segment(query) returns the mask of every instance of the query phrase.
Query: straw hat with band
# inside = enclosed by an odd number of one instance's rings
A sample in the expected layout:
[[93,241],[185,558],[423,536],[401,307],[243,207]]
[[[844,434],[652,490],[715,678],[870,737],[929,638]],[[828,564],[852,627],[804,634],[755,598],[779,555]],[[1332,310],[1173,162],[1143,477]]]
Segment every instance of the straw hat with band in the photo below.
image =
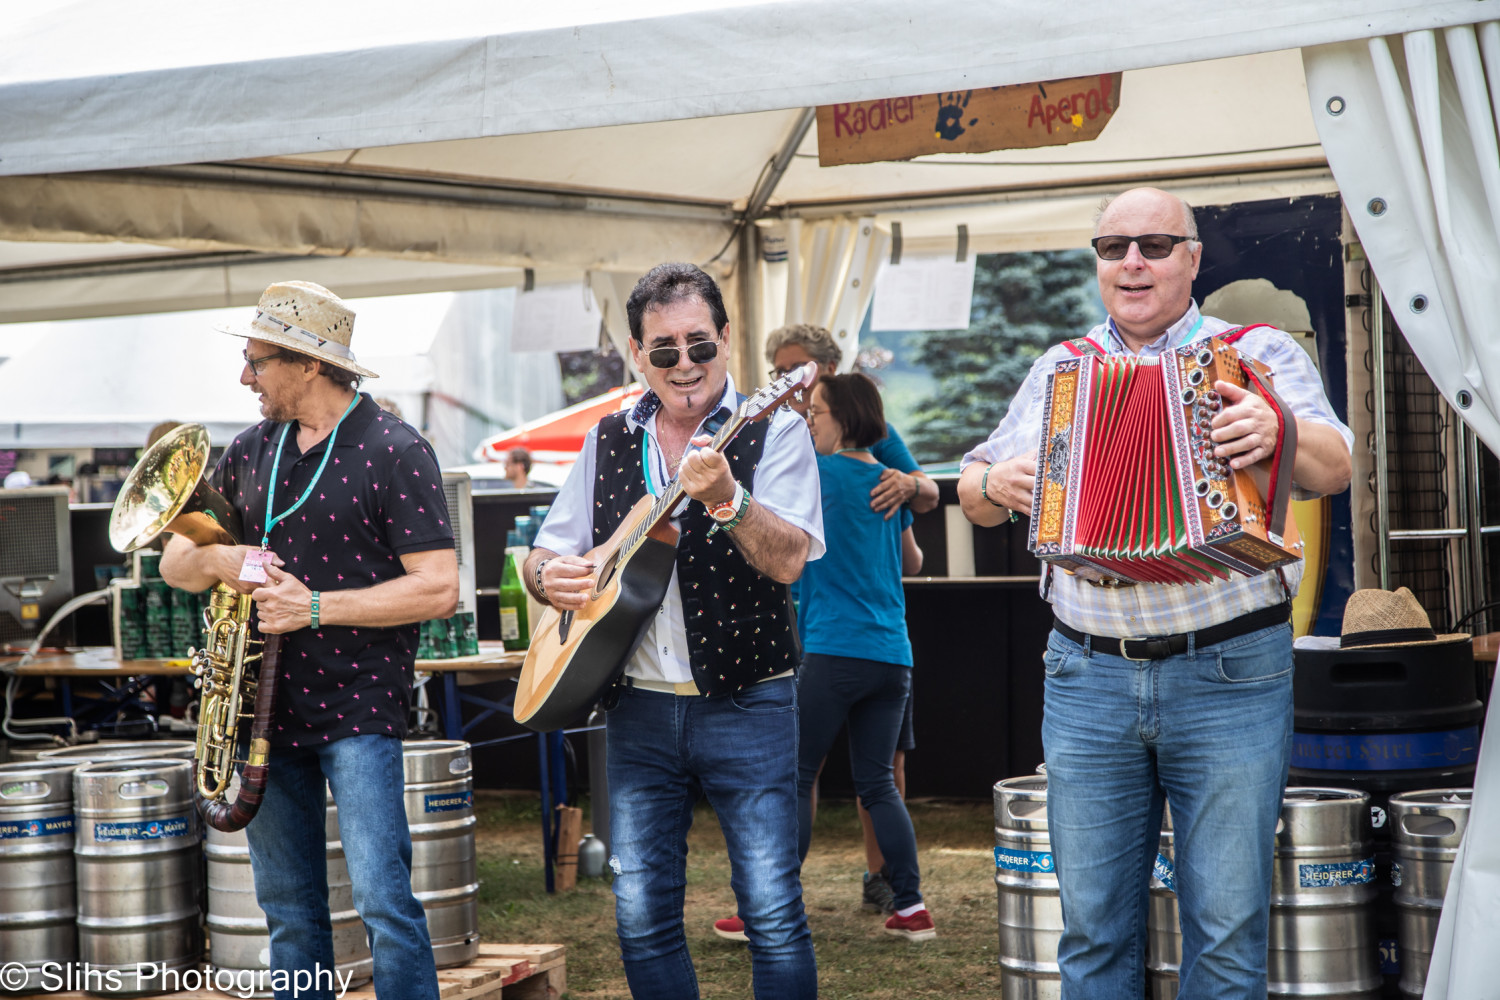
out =
[[350,347],[355,314],[344,301],[326,288],[311,282],[287,281],[270,285],[260,298],[254,319],[248,324],[230,323],[214,327],[218,332],[265,342],[296,351],[367,378],[378,378],[378,374],[359,365]]
[[1340,639],[1340,648],[1396,647],[1443,644],[1471,640],[1468,633],[1437,634],[1431,625],[1428,615],[1409,588],[1402,587],[1394,592],[1372,589],[1356,591],[1346,603]]

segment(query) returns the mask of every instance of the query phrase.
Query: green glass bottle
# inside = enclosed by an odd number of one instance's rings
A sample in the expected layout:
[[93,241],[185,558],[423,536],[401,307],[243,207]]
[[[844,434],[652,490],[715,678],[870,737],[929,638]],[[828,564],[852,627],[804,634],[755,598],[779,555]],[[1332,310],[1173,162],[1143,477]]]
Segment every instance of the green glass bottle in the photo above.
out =
[[529,645],[529,630],[527,596],[520,578],[520,563],[515,550],[525,551],[513,530],[509,535],[499,596],[502,643],[506,651],[525,651]]

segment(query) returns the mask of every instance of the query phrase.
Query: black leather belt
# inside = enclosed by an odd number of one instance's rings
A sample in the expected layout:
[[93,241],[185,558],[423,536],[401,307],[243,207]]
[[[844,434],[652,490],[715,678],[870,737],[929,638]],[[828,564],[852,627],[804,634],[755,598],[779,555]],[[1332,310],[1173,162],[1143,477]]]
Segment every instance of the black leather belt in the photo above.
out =
[[1195,649],[1201,649],[1243,635],[1290,621],[1291,601],[1285,601],[1277,605],[1256,610],[1222,623],[1195,632],[1169,635],[1119,638],[1095,636],[1081,632],[1054,618],[1054,630],[1081,646],[1087,644],[1092,652],[1109,654],[1137,661],[1167,658],[1187,652],[1191,635]]

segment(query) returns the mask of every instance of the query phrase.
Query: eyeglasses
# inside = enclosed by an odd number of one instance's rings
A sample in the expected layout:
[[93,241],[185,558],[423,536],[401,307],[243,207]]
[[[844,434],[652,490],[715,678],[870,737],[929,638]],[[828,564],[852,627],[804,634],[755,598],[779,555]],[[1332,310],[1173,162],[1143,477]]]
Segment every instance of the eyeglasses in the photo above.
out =
[[242,352],[242,356],[246,365],[250,367],[253,375],[257,376],[262,373],[262,367],[270,361],[280,358],[285,357],[285,352],[277,351],[257,358],[250,358],[247,352]]
[[[714,359],[717,355],[719,346],[717,341],[704,341],[689,345],[685,350],[689,361],[695,364],[704,364]],[[660,347],[649,351],[647,355],[652,366],[661,369],[667,369],[676,366],[683,351],[677,347]]]
[[1166,234],[1147,234],[1136,236],[1114,235],[1099,236],[1092,239],[1091,244],[1100,259],[1113,261],[1124,259],[1132,242],[1139,247],[1141,255],[1148,259],[1159,260],[1169,257],[1177,244],[1189,241],[1191,237]]

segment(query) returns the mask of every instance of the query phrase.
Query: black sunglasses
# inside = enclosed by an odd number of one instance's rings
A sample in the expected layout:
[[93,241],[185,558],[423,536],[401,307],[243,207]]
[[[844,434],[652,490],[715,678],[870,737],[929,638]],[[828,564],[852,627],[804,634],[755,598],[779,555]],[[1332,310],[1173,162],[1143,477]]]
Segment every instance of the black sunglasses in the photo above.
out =
[[1092,239],[1091,244],[1100,259],[1113,261],[1122,259],[1127,255],[1131,243],[1137,244],[1143,257],[1155,260],[1164,259],[1170,256],[1177,244],[1189,241],[1191,237],[1166,234],[1146,234],[1137,236],[1113,235],[1099,236]]
[[[714,359],[718,352],[718,341],[704,341],[689,345],[685,351],[690,362],[697,364],[704,364]],[[647,355],[652,366],[662,369],[672,368],[678,364],[682,349],[675,347],[661,347],[649,351]]]

